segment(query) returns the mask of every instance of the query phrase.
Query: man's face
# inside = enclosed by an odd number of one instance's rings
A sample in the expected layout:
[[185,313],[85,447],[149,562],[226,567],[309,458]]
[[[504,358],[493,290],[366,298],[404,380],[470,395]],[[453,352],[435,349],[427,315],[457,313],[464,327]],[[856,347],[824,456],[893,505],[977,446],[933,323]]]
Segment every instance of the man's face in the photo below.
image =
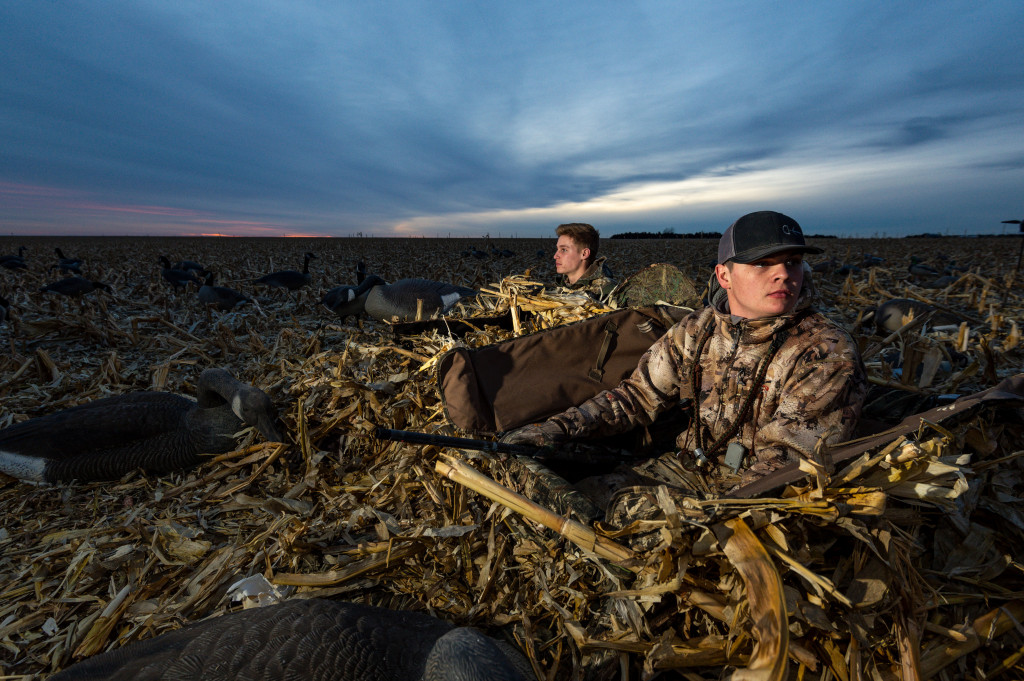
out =
[[784,252],[766,257],[749,264],[732,263],[731,269],[722,264],[716,265],[716,274],[719,283],[727,292],[731,314],[750,319],[784,314],[790,312],[795,308],[803,281],[802,253]]
[[554,257],[557,273],[566,275],[570,283],[575,283],[587,269],[586,259],[590,256],[589,248],[580,248],[567,234],[558,237]]

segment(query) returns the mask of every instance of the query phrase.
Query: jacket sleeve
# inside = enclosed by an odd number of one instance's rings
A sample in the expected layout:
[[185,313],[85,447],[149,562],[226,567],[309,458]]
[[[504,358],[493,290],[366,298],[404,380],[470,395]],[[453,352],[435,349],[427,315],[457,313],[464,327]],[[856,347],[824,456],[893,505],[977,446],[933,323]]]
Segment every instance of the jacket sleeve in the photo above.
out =
[[550,418],[548,422],[557,424],[570,438],[612,435],[630,430],[641,425],[648,425],[661,413],[689,395],[685,368],[687,364],[682,342],[685,335],[682,326],[686,320],[674,326],[642,356],[636,369],[614,389],[605,391],[580,405],[569,409]]
[[867,389],[865,370],[856,347],[848,336],[838,333],[820,340],[801,352],[783,386],[781,398],[773,415],[758,427],[754,437],[754,461],[742,475],[742,484],[748,483],[790,463],[804,459],[820,463],[816,454],[819,442],[823,438],[827,446],[849,439],[856,424]]

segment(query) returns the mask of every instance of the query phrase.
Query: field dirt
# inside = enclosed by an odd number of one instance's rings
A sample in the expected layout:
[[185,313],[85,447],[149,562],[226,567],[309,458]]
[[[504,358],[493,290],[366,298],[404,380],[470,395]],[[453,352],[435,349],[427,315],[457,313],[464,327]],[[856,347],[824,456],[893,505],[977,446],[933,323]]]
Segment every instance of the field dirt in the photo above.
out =
[[[32,486],[0,474],[0,678],[43,678],[79,659],[240,607],[228,589],[243,578],[261,574],[268,582],[265,596],[328,597],[420,611],[510,638],[533,660],[539,679],[639,678],[665,668],[685,669],[689,679],[719,678],[723,668],[765,664],[764,599],[750,593],[741,550],[714,526],[746,538],[747,526],[760,564],[778,575],[789,670],[764,679],[1024,678],[1019,651],[1024,650],[1024,533],[1021,411],[989,413],[880,448],[838,486],[792,486],[786,501],[671,511],[633,534],[607,535],[636,554],[628,567],[617,566],[435,472],[435,464],[453,455],[500,482],[512,479],[497,458],[372,439],[373,426],[448,433],[432,367],[438,355],[460,342],[473,347],[509,338],[513,331],[487,327],[457,340],[439,332],[397,337],[387,324],[367,319],[344,323],[318,302],[331,286],[356,283],[355,263],[390,281],[413,276],[493,291],[457,311],[471,317],[509,310],[508,280],[552,283],[554,239],[323,239],[0,237],[0,256],[24,247],[27,270],[0,269],[0,295],[10,303],[10,318],[0,325],[0,427],[101,397],[141,390],[167,390],[194,398],[197,375],[206,367],[222,367],[271,395],[286,429],[285,443],[266,443],[251,430],[239,439],[239,449],[192,470],[159,477],[134,472],[118,482]],[[813,275],[822,309],[858,339],[874,388],[897,387],[911,400],[983,390],[1024,371],[1024,294],[1016,268],[1020,238],[812,239],[828,252],[808,262],[837,258],[831,271]],[[655,262],[673,263],[702,287],[711,272],[716,240],[603,240],[601,250],[619,279]],[[256,300],[229,313],[208,310],[197,301],[195,285],[176,291],[162,278],[159,256],[196,261],[217,274],[217,282]],[[914,298],[959,318],[952,328],[912,327],[894,338],[860,322],[869,309],[889,298]],[[83,258],[82,275],[112,288],[71,299],[38,290],[63,276],[56,270],[58,246],[68,258]],[[308,251],[313,283],[297,292],[259,289],[251,281],[277,269],[300,269]],[[605,309],[573,302],[529,320],[523,331],[582,318]],[[910,275],[911,255],[941,272],[935,278]]]

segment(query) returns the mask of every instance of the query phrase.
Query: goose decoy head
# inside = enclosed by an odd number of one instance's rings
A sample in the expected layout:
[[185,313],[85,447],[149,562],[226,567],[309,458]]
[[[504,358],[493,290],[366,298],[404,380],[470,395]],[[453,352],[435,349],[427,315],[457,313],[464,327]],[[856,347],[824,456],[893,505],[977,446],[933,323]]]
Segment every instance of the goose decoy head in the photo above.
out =
[[238,418],[248,425],[255,427],[267,441],[282,442],[283,440],[277,428],[277,411],[272,401],[262,390],[238,381],[226,369],[212,368],[203,371],[199,379],[197,395],[197,402],[200,408],[208,408],[217,407],[227,403]]
[[372,288],[386,284],[383,279],[375,275],[366,275],[364,279],[356,286],[345,285],[332,288],[321,298],[321,304],[328,308],[344,321],[349,316],[357,317],[364,312],[364,305],[369,292]]

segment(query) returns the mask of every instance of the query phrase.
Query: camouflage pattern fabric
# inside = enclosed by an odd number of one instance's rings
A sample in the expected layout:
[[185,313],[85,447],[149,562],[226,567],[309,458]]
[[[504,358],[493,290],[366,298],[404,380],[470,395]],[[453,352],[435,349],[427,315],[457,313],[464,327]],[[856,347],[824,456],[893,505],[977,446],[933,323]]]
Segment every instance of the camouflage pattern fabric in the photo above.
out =
[[[829,446],[848,439],[856,423],[867,388],[865,370],[854,342],[847,332],[810,307],[809,287],[805,285],[794,313],[774,317],[747,319],[730,316],[726,294],[712,277],[710,305],[673,326],[641,359],[635,372],[617,387],[548,419],[570,438],[607,436],[652,423],[658,414],[687,398],[698,406],[704,442],[712,442],[733,425],[749,392],[761,359],[768,353],[774,334],[786,333],[788,337],[775,356],[755,397],[751,417],[742,425],[733,440],[748,448],[741,465],[739,482],[724,480],[717,482],[718,493],[748,483],[801,458],[815,462],[820,438]],[[710,324],[714,330],[699,360],[702,367],[701,386],[690,385],[690,371],[700,333]],[[694,444],[692,427],[678,436],[675,444],[690,458]]]
[[559,287],[566,291],[576,293],[585,293],[598,302],[605,302],[618,283],[604,272],[604,266],[607,258],[601,257],[591,264],[580,278],[574,283],[570,284],[565,274],[559,277]]
[[701,307],[700,293],[692,280],[671,264],[656,263],[632,275],[615,287],[610,296],[610,300],[619,308],[635,308],[653,306],[661,302],[693,309]]
[[562,516],[571,518],[581,523],[588,524],[604,515],[603,510],[599,508],[588,497],[577,490],[566,480],[536,460],[522,456],[513,456],[506,461],[506,470],[509,477],[510,487],[532,501]]

